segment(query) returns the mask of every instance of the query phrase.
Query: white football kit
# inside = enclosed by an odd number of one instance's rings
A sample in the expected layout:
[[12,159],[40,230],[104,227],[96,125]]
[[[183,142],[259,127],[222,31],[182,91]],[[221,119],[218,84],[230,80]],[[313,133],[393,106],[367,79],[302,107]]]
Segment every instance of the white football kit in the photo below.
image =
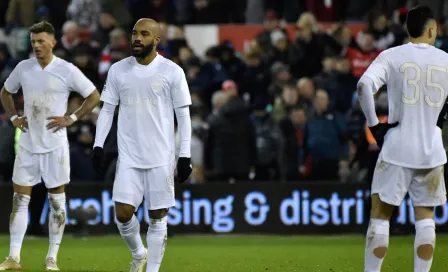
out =
[[[140,65],[133,56],[113,64],[108,73],[106,84],[101,96],[102,101],[114,106],[119,105],[118,123],[117,127],[118,159],[113,194],[114,201],[131,205],[137,208],[145,197],[149,211],[153,210],[172,207],[175,203],[174,192],[175,149],[174,128],[174,109],[191,105],[191,99],[185,75],[182,69],[176,64],[158,54],[149,65]],[[94,146],[103,146],[105,137],[100,136],[102,132],[98,130]]]
[[[408,191],[414,206],[438,206],[446,203],[446,192],[443,171],[443,166],[447,161],[440,128],[436,126],[439,115],[445,103],[448,93],[448,54],[428,44],[417,44],[410,43],[383,51],[370,66],[359,82],[366,82],[365,77],[369,78],[372,85],[372,90],[378,90],[382,85],[387,84],[389,107],[388,123],[400,122],[398,126],[390,129],[387,134],[376,167],[372,184],[372,194],[377,193],[382,201],[396,206],[400,205]],[[369,126],[375,125],[377,118],[369,117],[367,112]]]
[[51,116],[64,116],[67,110],[68,98],[71,90],[77,92],[86,99],[96,88],[93,84],[76,66],[53,55],[52,60],[43,70],[36,58],[27,59],[18,64],[5,82],[4,86],[7,91],[14,94],[22,87],[24,99],[24,114],[27,118],[29,128],[26,133],[22,131],[19,142],[19,149],[14,163],[13,178],[14,183],[23,186],[33,186],[40,183],[42,177],[47,188],[55,188],[68,183],[70,179],[70,170],[69,149],[66,129],[64,128],[55,133],[45,127],[52,121],[46,119]]

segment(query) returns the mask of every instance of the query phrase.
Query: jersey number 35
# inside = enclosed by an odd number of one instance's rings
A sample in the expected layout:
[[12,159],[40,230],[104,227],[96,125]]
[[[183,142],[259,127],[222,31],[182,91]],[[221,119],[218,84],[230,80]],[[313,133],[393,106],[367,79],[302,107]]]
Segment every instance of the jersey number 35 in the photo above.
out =
[[[403,91],[402,99],[402,103],[410,105],[414,105],[420,100],[421,68],[415,63],[404,63],[400,68],[400,72],[405,74],[405,76],[407,79],[408,86],[412,86],[415,90],[413,98],[406,97]],[[434,72],[438,72],[447,73],[448,69],[440,66],[428,65],[426,75],[426,87],[431,87],[440,92],[440,99],[437,101],[432,101],[430,95],[425,95],[424,99],[428,106],[433,107],[439,108],[444,104],[445,94],[445,90],[442,85],[433,81],[432,77]],[[409,73],[409,69],[415,70],[415,77],[410,79]]]

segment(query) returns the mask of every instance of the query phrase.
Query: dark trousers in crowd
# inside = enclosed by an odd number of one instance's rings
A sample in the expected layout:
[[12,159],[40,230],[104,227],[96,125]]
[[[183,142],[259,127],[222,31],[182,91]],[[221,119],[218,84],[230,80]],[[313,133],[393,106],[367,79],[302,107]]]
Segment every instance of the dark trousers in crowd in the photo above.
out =
[[314,180],[327,181],[338,180],[339,165],[339,161],[337,160],[321,159],[313,159],[311,163],[311,174],[308,179]]

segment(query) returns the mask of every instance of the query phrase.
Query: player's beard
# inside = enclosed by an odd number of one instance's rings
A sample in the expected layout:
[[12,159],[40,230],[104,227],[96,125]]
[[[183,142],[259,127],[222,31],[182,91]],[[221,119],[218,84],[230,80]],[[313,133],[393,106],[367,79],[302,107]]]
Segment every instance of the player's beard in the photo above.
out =
[[153,42],[143,47],[141,51],[140,52],[136,52],[134,49],[134,44],[132,44],[132,55],[137,58],[144,58],[150,54],[152,52],[155,45],[154,40]]

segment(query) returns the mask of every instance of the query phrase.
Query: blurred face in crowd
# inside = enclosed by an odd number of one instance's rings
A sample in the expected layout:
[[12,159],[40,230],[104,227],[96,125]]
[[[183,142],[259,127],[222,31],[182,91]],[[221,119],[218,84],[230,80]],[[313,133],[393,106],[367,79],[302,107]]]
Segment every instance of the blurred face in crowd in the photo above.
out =
[[294,125],[297,126],[304,126],[306,122],[306,118],[305,111],[302,109],[293,109],[291,113],[291,119]]
[[186,47],[182,47],[181,49],[180,47],[179,54],[179,59],[183,62],[185,62],[193,56],[193,54],[190,48]]
[[330,72],[336,70],[336,67],[337,63],[336,59],[331,57],[328,57],[324,59],[323,63],[323,67],[325,72]]
[[258,67],[261,62],[261,59],[259,57],[251,56],[247,55],[244,59],[247,66],[252,67]]
[[54,46],[56,45],[56,41],[54,35],[50,34],[46,32],[43,32],[39,33],[31,33],[31,44],[35,55],[37,59],[45,59],[51,54],[52,54]]
[[316,92],[316,96],[314,100],[314,105],[315,109],[319,112],[325,112],[328,108],[329,102],[329,98],[327,92],[324,90],[317,90]]
[[360,46],[361,47],[363,51],[372,51],[375,47],[375,43],[374,45],[375,40],[373,35],[369,33],[364,33],[361,41]]
[[336,70],[341,73],[345,74],[350,72],[350,63],[349,59],[345,58],[338,60],[336,66]]
[[140,19],[135,25],[132,31],[132,55],[137,58],[145,58],[156,49],[157,45],[160,41],[160,29],[158,25],[155,21],[148,19]]
[[99,20],[100,24],[103,29],[109,29],[113,27],[116,23],[115,18],[111,15],[106,13],[102,13]]
[[298,81],[297,85],[299,92],[300,96],[308,100],[310,100],[313,98],[315,89],[314,85],[311,79],[307,78],[302,78],[302,79]]
[[88,65],[89,60],[89,56],[87,55],[81,54],[83,55],[76,55],[74,59],[75,65],[81,68],[86,68]]
[[291,79],[291,75],[289,71],[282,71],[277,74],[277,79],[281,82],[286,82],[290,80]]
[[76,23],[71,22],[67,22],[65,26],[64,27],[63,32],[66,37],[70,40],[72,41],[77,39],[79,35],[78,27],[76,24]]
[[275,47],[281,51],[285,51],[287,48],[288,42],[287,44],[287,39],[281,39],[276,42]]
[[373,28],[378,31],[382,31],[386,28],[387,24],[387,19],[385,15],[380,15],[374,20],[373,24]]
[[282,98],[285,104],[288,105],[295,105],[299,102],[298,101],[299,96],[297,91],[295,88],[288,86],[283,89]]

